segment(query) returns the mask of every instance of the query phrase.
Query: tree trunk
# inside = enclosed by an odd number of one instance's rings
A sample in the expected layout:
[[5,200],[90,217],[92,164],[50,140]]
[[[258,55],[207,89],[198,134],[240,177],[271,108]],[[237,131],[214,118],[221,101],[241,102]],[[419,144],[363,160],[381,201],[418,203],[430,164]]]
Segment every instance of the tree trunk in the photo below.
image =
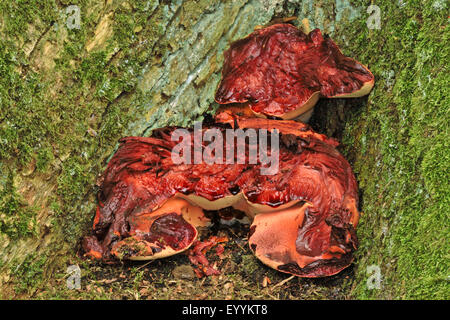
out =
[[[332,36],[346,54],[368,66],[376,77],[375,89],[367,99],[320,101],[311,122],[316,129],[341,140],[341,149],[351,162],[360,185],[363,216],[358,234],[362,244],[357,256],[355,274],[347,284],[346,296],[388,298],[413,297],[445,297],[448,263],[445,259],[445,224],[448,220],[449,189],[448,116],[444,106],[449,105],[448,90],[448,27],[445,2],[437,1],[433,4],[378,2],[378,9],[370,9],[364,1],[330,0],[312,1],[255,0],[225,1],[190,0],[168,1],[78,1],[72,2],[47,0],[24,3],[7,2],[0,4],[0,105],[0,255],[0,297],[34,296],[50,285],[64,287],[64,275],[68,266],[79,262],[77,255],[80,240],[90,227],[96,204],[96,181],[116,147],[119,137],[148,135],[152,129],[168,125],[189,125],[217,108],[213,98],[219,80],[224,51],[232,41],[244,37],[256,27],[279,17],[298,16],[297,24],[307,17],[312,28],[319,27]],[[382,290],[378,286],[371,270],[380,271]]]

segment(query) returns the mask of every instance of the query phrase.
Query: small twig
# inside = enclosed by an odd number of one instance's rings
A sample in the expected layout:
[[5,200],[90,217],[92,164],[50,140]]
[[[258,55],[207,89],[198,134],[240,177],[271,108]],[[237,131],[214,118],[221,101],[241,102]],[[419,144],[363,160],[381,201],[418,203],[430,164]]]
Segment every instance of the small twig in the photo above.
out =
[[203,286],[204,282],[206,281],[207,277],[205,277],[201,280],[200,287]]
[[266,293],[274,300],[279,300],[279,297],[276,297],[270,294],[270,293]]
[[[238,239],[240,239],[240,237],[234,232],[230,226],[227,226],[228,231],[229,231]],[[241,250],[245,251],[244,247],[243,247],[238,243],[240,242],[235,241],[238,246]]]
[[150,261],[141,266],[136,269],[136,271],[139,270],[144,267],[155,261],[156,260],[150,260]]
[[294,278],[295,278],[295,275],[292,275],[292,276],[274,285],[272,288],[277,288],[275,287],[281,286],[288,282]]

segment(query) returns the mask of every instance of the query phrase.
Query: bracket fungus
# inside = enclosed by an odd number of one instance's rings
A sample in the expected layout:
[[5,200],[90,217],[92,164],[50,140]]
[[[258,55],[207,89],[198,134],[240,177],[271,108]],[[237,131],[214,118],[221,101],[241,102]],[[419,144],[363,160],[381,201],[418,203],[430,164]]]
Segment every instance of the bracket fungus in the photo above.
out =
[[[358,97],[367,94],[374,84],[374,77],[366,67],[354,60],[343,55],[335,43],[317,29],[306,34],[290,24],[279,23],[255,31],[245,38],[234,42],[226,52],[221,81],[215,96],[217,103],[230,105],[218,112],[213,120],[207,121],[200,127],[187,128],[169,127],[155,130],[150,137],[127,137],[120,140],[120,146],[110,161],[102,177],[92,235],[83,238],[83,248],[86,256],[108,262],[118,259],[148,260],[166,257],[191,249],[190,259],[203,268],[204,274],[215,274],[206,261],[202,249],[215,244],[197,242],[197,227],[210,225],[210,211],[231,207],[247,216],[251,222],[248,243],[255,256],[265,264],[277,270],[303,277],[322,277],[336,274],[351,264],[357,245],[356,228],[359,219],[357,183],[349,163],[336,149],[338,142],[312,130],[309,125],[288,119],[307,119],[319,97]],[[275,160],[276,171],[269,164],[268,159]],[[248,108],[240,108],[244,102]]]
[[[212,123],[202,127],[202,134],[212,129],[222,132],[224,137],[222,141],[224,148],[236,142],[234,137],[225,134],[225,130],[260,130],[279,137],[279,166],[276,174],[266,175],[261,174],[262,162],[250,163],[252,148],[248,138],[241,141],[245,146],[244,153],[234,152],[232,161],[223,154],[222,161],[210,162],[206,159],[198,163],[176,164],[171,154],[177,141],[171,141],[172,134],[177,128],[173,127],[156,130],[151,137],[129,137],[121,139],[121,145],[110,161],[104,174],[99,197],[99,204],[94,222],[94,234],[84,239],[83,245],[87,256],[109,260],[114,258],[136,260],[156,259],[176,254],[189,248],[195,242],[197,234],[196,227],[208,225],[209,219],[204,215],[203,210],[218,210],[230,206],[245,213],[253,222],[250,228],[249,240],[250,248],[263,263],[280,271],[304,277],[320,277],[335,274],[350,264],[357,242],[354,230],[359,219],[357,187],[350,165],[336,149],[337,142],[313,131],[308,125],[288,120],[275,120],[239,117],[231,113],[220,113]],[[209,143],[202,141],[201,148],[193,143],[188,143],[192,155],[199,151],[207,156]],[[182,141],[194,142],[195,129],[182,129],[189,133]]]
[[290,24],[280,24],[272,25],[255,31],[243,39],[233,42],[230,47],[224,54],[225,58],[220,82],[215,97],[216,102],[220,104],[247,103],[249,107],[258,117],[276,117],[284,119],[298,119],[305,122],[309,120],[314,106],[320,97],[334,98],[360,97],[369,93],[374,84],[374,77],[370,71],[360,63],[342,54],[339,48],[327,35],[323,36],[319,29],[315,29],[307,34]]

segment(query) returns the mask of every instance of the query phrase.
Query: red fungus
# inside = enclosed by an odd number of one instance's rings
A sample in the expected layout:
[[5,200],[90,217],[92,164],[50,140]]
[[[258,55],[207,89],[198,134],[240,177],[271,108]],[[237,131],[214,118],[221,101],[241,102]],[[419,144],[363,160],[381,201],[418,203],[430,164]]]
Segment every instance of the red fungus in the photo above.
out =
[[[215,121],[197,131],[188,128],[186,141],[193,142],[187,153],[195,158],[199,153],[205,158],[199,163],[173,163],[172,152],[177,143],[171,139],[176,127],[157,129],[150,138],[128,137],[120,140],[121,145],[111,160],[102,178],[97,211],[94,220],[93,235],[84,238],[83,247],[88,257],[110,261],[118,259],[144,260],[161,258],[187,250],[190,260],[200,268],[195,271],[200,276],[219,273],[206,261],[205,252],[220,241],[214,239],[203,242],[196,241],[198,226],[206,226],[210,222],[201,209],[216,210],[231,207],[243,212],[252,220],[249,235],[249,247],[263,263],[280,271],[304,277],[320,277],[336,274],[352,262],[352,253],[358,247],[355,231],[359,218],[356,180],[348,163],[336,149],[337,141],[315,132],[306,124],[287,120],[271,120],[251,117],[255,114],[259,116],[273,116],[285,119],[306,118],[319,97],[357,97],[367,94],[373,86],[374,78],[368,69],[356,61],[343,55],[335,43],[317,29],[307,34],[288,24],[276,24],[256,31],[244,39],[234,42],[226,52],[221,81],[215,98],[218,103],[232,105],[216,115]],[[250,161],[250,150],[261,146],[244,139],[244,151],[233,154],[231,163],[228,155],[219,156],[219,164],[215,152],[204,153],[210,147],[205,141],[195,144],[197,134],[203,135],[206,130],[214,129],[226,137],[222,142],[224,149],[236,141],[223,133],[230,128],[245,130],[257,129],[269,132],[269,136],[279,133],[278,170],[270,175],[260,174],[265,165],[259,160],[256,164]],[[215,247],[218,255],[222,255],[223,249],[220,245]],[[250,110],[234,104],[246,103]]]
[[222,74],[222,78],[215,96],[215,101],[221,104],[240,103],[248,103],[251,110],[258,116],[273,116],[285,119],[293,119],[303,115],[302,121],[306,121],[319,97],[333,98],[342,97],[359,97],[369,93],[374,83],[374,77],[367,68],[355,60],[343,55],[338,47],[327,35],[322,36],[320,29],[316,29],[307,34],[289,24],[276,24],[255,31],[245,38],[232,43],[230,47],[224,54],[225,58]]
[[189,249],[188,256],[189,260],[198,267],[194,270],[198,278],[200,278],[204,276],[219,275],[220,271],[212,267],[206,257],[206,253],[215,246],[216,254],[220,257],[224,250],[224,247],[220,243],[226,242],[229,240],[225,237],[221,237],[213,236],[205,241],[196,241],[193,246]]
[[[327,276],[337,273],[351,263],[357,240],[354,230],[359,219],[357,188],[355,179],[349,164],[335,148],[337,142],[313,131],[308,125],[291,121],[243,118],[229,113],[217,114],[216,122],[202,128],[204,130],[215,128],[221,132],[231,128],[269,129],[269,135],[274,134],[274,129],[279,130],[279,171],[271,176],[260,174],[262,163],[250,164],[248,160],[250,147],[248,141],[243,154],[233,156],[247,159],[243,164],[233,163],[209,164],[204,161],[198,164],[176,164],[172,161],[171,152],[176,143],[170,139],[174,127],[157,130],[150,138],[131,137],[120,139],[121,145],[109,163],[102,180],[97,213],[94,222],[94,235],[86,238],[83,244],[85,252],[91,257],[108,261],[114,258],[141,260],[160,258],[178,253],[189,248],[195,241],[197,234],[195,227],[209,224],[201,209],[216,210],[231,206],[246,213],[253,221],[249,237],[250,248],[261,261],[277,270],[305,277]],[[193,139],[194,130],[186,128]],[[207,146],[204,142],[201,147],[203,152]],[[231,141],[224,139],[224,146]]]

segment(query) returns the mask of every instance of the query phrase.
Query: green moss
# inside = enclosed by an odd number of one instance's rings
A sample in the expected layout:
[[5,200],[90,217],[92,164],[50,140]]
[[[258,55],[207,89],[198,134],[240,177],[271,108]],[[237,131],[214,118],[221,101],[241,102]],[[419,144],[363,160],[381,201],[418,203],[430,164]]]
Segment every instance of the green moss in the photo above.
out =
[[[155,5],[137,5],[132,11],[119,2],[114,2],[109,9],[114,11],[113,33],[101,50],[86,51],[86,44],[93,34],[103,13],[89,1],[77,1],[60,5],[52,1],[14,1],[0,4],[4,17],[2,33],[8,36],[0,38],[0,100],[2,107],[0,111],[0,161],[9,161],[9,165],[18,168],[18,174],[34,161],[38,173],[61,169],[61,174],[51,177],[57,184],[56,193],[58,200],[51,202],[59,205],[57,218],[62,222],[58,227],[72,242],[78,237],[89,215],[77,208],[83,199],[90,199],[96,176],[104,164],[101,158],[111,153],[119,137],[123,136],[129,122],[139,114],[128,114],[129,107],[119,103],[116,99],[134,91],[140,71],[156,51],[163,51],[157,41],[163,30],[159,25],[163,18],[162,9],[157,9]],[[51,72],[37,68],[40,61],[37,55],[27,56],[25,50],[34,44],[36,53],[45,41],[50,41],[57,52]],[[64,6],[74,3],[81,8],[82,28],[69,30],[65,26]],[[11,234],[19,227],[18,222],[5,222],[1,228]],[[141,96],[138,91],[131,98],[131,102],[139,100]],[[16,199],[16,194],[4,195],[9,199]],[[10,205],[12,200],[4,200],[5,206]],[[139,42],[148,44],[137,49]],[[69,214],[71,223],[65,222]],[[17,200],[13,205],[19,207]],[[148,21],[150,15],[155,17]]]
[[251,254],[245,254],[247,255],[242,255],[242,263],[241,261],[242,267],[243,269],[248,276],[254,275],[255,271],[259,270],[259,263],[255,256]]
[[36,169],[42,172],[46,171],[50,164],[54,159],[53,151],[52,151],[50,147],[46,147],[39,150],[38,149],[37,156]]
[[2,106],[0,110],[0,118],[7,120],[0,123],[0,136],[2,141],[0,148],[0,159],[13,159],[19,163],[24,164],[30,161],[33,155],[33,151],[37,149],[42,138],[47,133],[48,127],[41,125],[49,121],[43,113],[42,94],[44,87],[41,82],[39,76],[33,72],[29,72],[27,77],[24,81],[16,70],[20,65],[12,50],[14,46],[2,39],[0,42],[0,68],[2,76],[0,80],[0,99]]
[[28,205],[14,187],[13,180],[13,175],[9,174],[8,178],[4,184],[0,186],[0,232],[7,235],[12,240],[28,237],[36,234],[36,217],[37,209]]
[[72,157],[63,162],[62,173],[58,178],[58,193],[63,199],[67,203],[71,203],[76,202],[86,189],[86,186],[90,181],[88,174],[84,169],[83,162],[80,158],[76,157]]
[[[382,19],[382,30],[368,30],[365,24],[366,15],[353,24],[337,30],[339,35],[353,40],[348,47],[343,46],[344,52],[349,52],[369,67],[376,77],[375,89],[371,94],[368,105],[360,112],[350,115],[344,134],[345,153],[354,160],[353,166],[358,178],[362,193],[363,213],[358,232],[361,243],[357,256],[357,271],[352,293],[357,298],[409,298],[448,299],[449,282],[445,280],[448,275],[449,204],[450,190],[449,183],[450,179],[448,133],[450,118],[447,107],[450,103],[448,71],[449,49],[447,45],[449,34],[448,18],[444,10],[438,10],[430,3],[409,0],[400,8],[396,2],[386,2],[377,2],[381,9]],[[370,290],[365,283],[368,277],[366,267],[373,264],[378,265],[381,269],[383,281],[381,290]]]
[[49,24],[54,20],[57,15],[57,7],[56,1],[50,0],[43,1],[37,0],[16,0],[14,1],[5,1],[0,4],[0,10],[5,19],[3,33],[11,35],[26,35],[28,31],[28,26],[35,24],[37,19],[45,24]]
[[43,274],[46,261],[47,257],[43,256],[38,257],[36,253],[32,253],[27,256],[21,263],[17,261],[11,264],[11,273],[15,278],[16,284],[14,288],[17,293],[31,293],[42,283],[44,275]]

